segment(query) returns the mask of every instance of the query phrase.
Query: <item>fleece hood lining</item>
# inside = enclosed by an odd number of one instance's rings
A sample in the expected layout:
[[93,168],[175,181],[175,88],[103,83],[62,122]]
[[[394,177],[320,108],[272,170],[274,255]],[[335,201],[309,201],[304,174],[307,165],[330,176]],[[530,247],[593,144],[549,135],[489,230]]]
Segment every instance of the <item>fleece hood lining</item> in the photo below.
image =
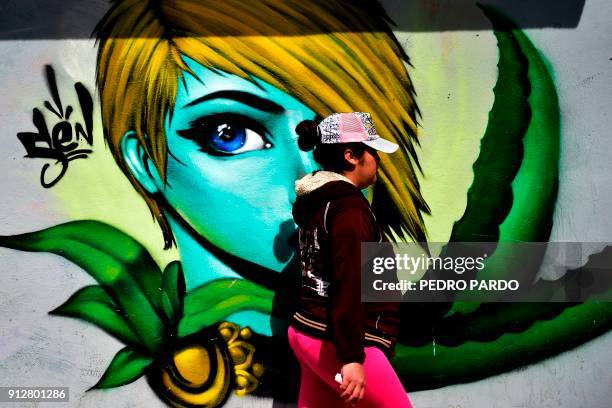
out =
[[354,185],[350,179],[338,173],[324,170],[320,170],[308,174],[295,182],[295,191],[297,196],[305,195],[317,189],[327,183],[333,181],[344,181]]

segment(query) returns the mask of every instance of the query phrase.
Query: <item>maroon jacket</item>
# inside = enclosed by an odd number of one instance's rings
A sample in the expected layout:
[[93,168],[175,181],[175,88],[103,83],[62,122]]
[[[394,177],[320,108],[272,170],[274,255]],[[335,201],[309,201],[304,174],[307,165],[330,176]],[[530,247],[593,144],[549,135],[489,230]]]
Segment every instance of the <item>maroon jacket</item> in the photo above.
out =
[[[336,347],[338,360],[343,363],[365,361],[364,346],[376,345],[386,354],[392,357],[399,329],[399,302],[365,303],[361,301],[361,242],[388,242],[381,232],[368,202],[359,188],[341,175],[325,171],[312,173],[296,182],[297,199],[293,207],[293,217],[299,228],[299,250],[302,273],[299,304],[290,324],[316,337],[332,339]],[[390,279],[388,274],[385,280],[398,282],[394,271]]]

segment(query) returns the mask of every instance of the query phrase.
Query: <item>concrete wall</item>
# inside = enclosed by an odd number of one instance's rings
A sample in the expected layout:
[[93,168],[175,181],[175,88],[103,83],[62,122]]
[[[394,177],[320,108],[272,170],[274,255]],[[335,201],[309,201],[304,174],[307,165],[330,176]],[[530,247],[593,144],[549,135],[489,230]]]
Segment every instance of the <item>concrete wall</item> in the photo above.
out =
[[[0,172],[0,235],[7,236],[39,230],[75,220],[96,220],[117,227],[142,244],[160,267],[184,256],[176,249],[164,250],[162,237],[145,204],[118,167],[103,139],[98,94],[95,90],[96,43],[87,37],[108,6],[102,1],[40,4],[14,1],[2,6],[0,41],[0,81],[3,90],[0,104],[3,144]],[[423,218],[431,242],[447,242],[453,225],[466,210],[467,192],[474,179],[472,167],[480,152],[480,142],[486,130],[498,75],[499,48],[489,20],[473,2],[454,3],[436,0],[422,0],[409,3],[386,1],[382,4],[397,24],[394,34],[412,61],[408,71],[416,91],[416,101],[421,112],[418,157],[424,171],[419,176],[422,193],[432,212]],[[612,240],[612,184],[610,180],[612,141],[608,136],[612,121],[609,106],[612,87],[611,4],[604,0],[591,0],[583,2],[546,2],[536,7],[535,2],[495,2],[502,12],[515,21],[547,61],[557,94],[560,117],[560,149],[558,165],[558,189],[548,241],[592,242],[581,260],[566,267],[577,267]],[[90,391],[123,344],[92,325],[79,320],[47,315],[81,288],[97,282],[74,263],[55,254],[0,248],[2,282],[0,295],[0,386],[69,386],[71,406],[164,406],[143,377],[123,387]],[[413,390],[405,383],[415,407],[607,407],[612,397],[612,377],[610,373],[612,334],[603,329],[575,345],[568,340],[558,353],[519,359],[521,366],[471,382]],[[80,81],[94,96],[93,146],[88,157],[71,161],[64,176],[49,189],[40,183],[42,165],[53,160],[27,157],[17,133],[34,131],[32,108],[44,110],[49,125],[60,122],[42,103],[51,99],[44,76],[44,66],[50,64],[54,68],[62,102],[78,106],[73,84]],[[231,396],[224,406],[292,406],[269,398]],[[553,278],[553,271],[543,270],[539,276]],[[72,119],[84,123],[77,108]]]

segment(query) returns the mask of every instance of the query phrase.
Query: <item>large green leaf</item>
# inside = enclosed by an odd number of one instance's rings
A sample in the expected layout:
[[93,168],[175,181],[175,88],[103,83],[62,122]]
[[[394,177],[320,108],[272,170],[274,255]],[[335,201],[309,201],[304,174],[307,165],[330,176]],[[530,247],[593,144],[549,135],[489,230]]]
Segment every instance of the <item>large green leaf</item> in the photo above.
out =
[[530,88],[527,76],[528,63],[513,35],[497,26],[495,32],[499,48],[498,79],[493,89],[494,99],[484,135],[481,140],[481,146],[479,155],[473,166],[474,179],[468,191],[466,209],[462,217],[454,224],[449,242],[474,242],[497,241],[499,237],[499,226],[509,213],[513,200],[511,184],[517,174],[523,158],[523,147],[522,140],[531,119],[531,110],[528,103]]
[[[509,31],[508,21],[503,19],[493,21],[499,53],[498,68],[498,79],[493,89],[494,99],[484,136],[481,140],[481,146],[479,155],[473,166],[474,179],[468,191],[466,209],[462,217],[454,223],[449,242],[498,242],[500,233],[499,227],[510,212],[513,202],[512,182],[520,168],[523,157],[523,137],[529,125],[532,113],[528,101],[530,90],[528,75],[528,62],[522,52],[518,43]],[[454,302],[447,316],[459,311],[467,313],[477,308],[479,303],[460,301],[462,296],[458,296],[458,301]],[[448,250],[442,256],[460,256]],[[470,254],[475,257],[483,254]]]
[[183,312],[184,299],[186,290],[184,278],[180,261],[173,261],[166,266],[163,274],[162,297],[162,304],[167,317],[169,321],[172,325],[176,325],[182,316]]
[[140,346],[139,340],[133,330],[126,322],[125,318],[120,314],[120,310],[108,294],[101,286],[95,285],[82,288],[74,294],[62,305],[50,312],[52,314],[82,319],[94,324],[126,344],[136,347]]
[[205,284],[186,295],[184,316],[179,325],[178,330],[179,337],[184,337],[224,319],[233,313],[244,310],[256,310],[269,315],[272,311],[272,304],[274,292],[262,287],[251,281],[240,279],[219,279]]
[[0,237],[0,245],[20,250],[50,252],[62,256],[78,265],[93,277],[110,295],[123,312],[129,325],[147,350],[155,352],[161,348],[163,342],[164,326],[160,316],[163,312],[161,304],[161,272],[144,247],[128,235],[109,225],[96,221],[84,220],[66,223],[39,231],[18,235]]
[[[528,79],[531,89],[528,100],[533,112],[531,120],[523,141],[524,153],[522,164],[512,184],[514,202],[511,210],[500,227],[500,241],[519,242],[545,242],[549,239],[558,186],[558,165],[560,145],[560,119],[558,99],[553,80],[546,65],[544,57],[533,45],[524,33],[493,9],[482,7],[494,24],[497,31],[501,27],[512,28],[511,34],[528,62]],[[531,259],[529,264],[516,252],[518,248],[512,245],[502,245],[499,252],[487,260],[485,268],[478,275],[478,279],[516,279],[525,284],[530,284],[538,270],[543,252],[538,259]]]
[[[429,331],[416,334],[413,338],[406,338],[398,345],[393,363],[408,390],[429,389],[459,382],[473,381],[527,364],[572,348],[612,328],[612,303],[591,300],[584,303],[501,303],[455,302],[454,307],[445,317],[429,325]],[[498,239],[502,241],[548,241],[557,189],[559,142],[559,112],[557,97],[553,82],[543,57],[517,27],[492,8],[481,6],[493,23],[500,50],[500,81],[506,53],[510,48],[519,58],[517,62],[527,67],[518,77],[504,80],[522,82],[532,88],[527,101],[533,113],[526,134],[522,139],[516,133],[514,143],[523,143],[523,161],[511,184],[513,200],[510,212],[505,205],[497,211],[490,204],[489,195],[498,195],[498,190],[472,189],[484,196],[473,195],[468,201],[468,210],[453,232],[455,241],[485,241],[478,231],[495,231],[495,224],[500,221]],[[500,257],[512,259],[512,254],[496,252],[480,277],[517,277],[529,280],[539,264],[539,259],[531,269],[523,273],[519,266],[499,261]],[[478,217],[479,211],[493,211],[495,216],[486,216],[487,222],[471,224],[470,217]],[[552,293],[562,287],[562,282],[541,283],[537,285]],[[483,163],[474,167],[476,184],[481,182],[479,171],[489,171]],[[515,113],[511,111],[506,112],[493,109],[491,113],[512,117]],[[496,88],[496,101],[506,95],[497,92],[503,88]],[[485,136],[495,136],[492,128]],[[482,147],[493,151],[483,141]],[[496,156],[490,156],[488,160],[497,160]],[[480,198],[485,200],[480,207]]]
[[[520,245],[505,244],[508,242],[544,242],[548,240],[552,226],[552,218],[557,195],[560,134],[560,119],[557,93],[554,84],[543,57],[517,26],[493,8],[481,6],[493,25],[500,49],[500,81],[502,73],[502,60],[505,54],[504,46],[517,50],[519,56],[518,60],[527,69],[522,69],[514,82],[520,83],[529,91],[527,99],[522,99],[522,103],[528,103],[532,114],[524,138],[515,140],[523,145],[523,152],[521,165],[511,184],[512,196],[512,206],[509,212],[503,212],[505,217],[499,227],[499,241],[504,243],[486,260],[484,269],[478,272],[477,279],[516,279],[523,285],[529,285],[538,271],[544,252],[531,251],[527,260]],[[461,302],[471,296],[468,291],[457,295],[455,303],[449,314],[459,311],[466,313],[473,310],[478,306],[478,302]],[[478,171],[487,171],[486,166]],[[496,93],[496,98],[504,96]],[[475,164],[475,184],[477,178]]]
[[502,302],[482,303],[471,313],[457,313],[439,320],[430,325],[429,331],[413,331],[412,335],[403,339],[402,344],[418,347],[429,344],[435,339],[436,344],[448,346],[460,346],[467,341],[491,342],[507,333],[519,333],[525,331],[538,320],[549,320],[554,318],[566,309],[579,304],[578,299],[587,299],[591,301],[612,299],[612,246],[608,246],[601,252],[590,255],[587,263],[582,267],[567,271],[563,277],[554,281],[540,280],[530,288],[529,299],[550,299],[550,302],[518,302],[514,303]]
[[100,389],[118,387],[132,382],[136,380],[145,373],[146,369],[154,362],[152,358],[139,353],[132,350],[128,347],[121,350],[116,354],[102,377],[97,384],[90,389]]
[[[529,362],[534,362],[572,348],[612,328],[612,302],[601,302],[593,301],[565,308],[559,315],[549,320],[536,321],[527,329],[518,333],[504,333],[492,342],[468,341],[456,347],[437,344],[435,337],[429,344],[419,347],[409,347],[399,343],[392,362],[407,390],[429,389],[460,382],[470,382],[522,366]],[[532,311],[536,313],[538,304],[532,304]],[[524,308],[528,306],[517,304],[516,307]],[[466,324],[472,324],[470,319]]]

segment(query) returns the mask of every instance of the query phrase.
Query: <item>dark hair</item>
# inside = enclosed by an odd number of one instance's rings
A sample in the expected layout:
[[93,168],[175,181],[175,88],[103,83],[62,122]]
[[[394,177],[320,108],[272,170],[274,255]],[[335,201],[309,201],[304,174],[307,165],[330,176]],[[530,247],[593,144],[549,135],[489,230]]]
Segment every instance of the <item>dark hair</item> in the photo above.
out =
[[321,165],[324,170],[332,171],[340,173],[346,170],[351,170],[353,166],[345,160],[344,153],[347,148],[352,150],[356,157],[361,158],[368,148],[365,144],[358,142],[323,144],[321,141],[316,122],[312,120],[305,120],[296,125],[296,132],[298,135],[298,146],[303,151],[309,151],[314,148],[313,154],[315,161]]

